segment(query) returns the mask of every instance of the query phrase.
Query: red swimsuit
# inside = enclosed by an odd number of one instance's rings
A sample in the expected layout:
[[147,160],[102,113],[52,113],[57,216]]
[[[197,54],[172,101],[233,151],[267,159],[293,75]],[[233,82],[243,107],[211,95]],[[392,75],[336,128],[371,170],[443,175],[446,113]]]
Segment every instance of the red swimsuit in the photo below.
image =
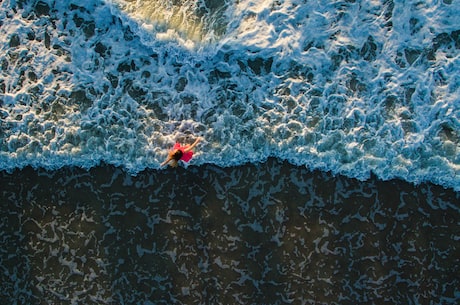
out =
[[174,149],[179,149],[183,154],[180,160],[182,160],[186,162],[189,162],[193,155],[193,151],[189,151],[187,152],[183,151],[188,147],[185,146],[183,147],[180,145],[181,144],[176,142],[173,148]]

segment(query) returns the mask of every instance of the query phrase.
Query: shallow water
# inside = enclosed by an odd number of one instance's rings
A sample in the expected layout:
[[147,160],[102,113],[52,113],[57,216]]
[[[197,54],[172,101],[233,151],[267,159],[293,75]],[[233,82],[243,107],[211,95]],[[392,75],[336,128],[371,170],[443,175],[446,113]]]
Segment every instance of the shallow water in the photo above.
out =
[[456,304],[460,299],[460,222],[459,193],[429,184],[417,187],[399,180],[383,182],[373,178],[366,182],[295,167],[270,158],[267,163],[223,169],[215,166],[194,167],[142,172],[135,177],[113,166],[101,166],[87,171],[76,168],[67,168],[51,172],[27,168],[10,174],[2,172],[0,180],[1,189],[0,232],[2,243],[0,250],[1,298],[5,304],[349,304]]

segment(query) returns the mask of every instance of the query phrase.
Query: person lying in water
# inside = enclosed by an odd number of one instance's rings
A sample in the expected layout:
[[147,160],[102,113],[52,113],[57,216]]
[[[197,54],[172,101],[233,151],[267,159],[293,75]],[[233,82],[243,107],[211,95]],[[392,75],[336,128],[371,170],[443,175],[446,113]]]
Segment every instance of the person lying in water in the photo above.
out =
[[170,162],[172,167],[177,167],[179,161],[181,160],[185,162],[189,162],[193,155],[193,151],[192,150],[201,140],[201,138],[197,138],[193,144],[189,145],[181,146],[180,143],[176,142],[172,150],[169,151],[167,159],[159,166],[163,167]]

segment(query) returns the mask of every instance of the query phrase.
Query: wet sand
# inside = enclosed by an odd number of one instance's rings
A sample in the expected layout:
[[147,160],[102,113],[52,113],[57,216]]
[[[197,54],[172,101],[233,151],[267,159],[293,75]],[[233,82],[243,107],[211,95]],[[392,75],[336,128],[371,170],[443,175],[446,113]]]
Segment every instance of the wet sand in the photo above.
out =
[[0,248],[0,298],[7,304],[352,304],[363,303],[386,304],[457,304],[460,299],[460,193],[429,184],[416,186],[397,180],[383,182],[373,178],[365,182],[320,172],[313,172],[270,158],[266,163],[229,168],[207,166],[148,171],[132,176],[118,168],[105,165],[87,171],[79,168],[66,168],[51,172],[28,168],[9,174],[1,171]]

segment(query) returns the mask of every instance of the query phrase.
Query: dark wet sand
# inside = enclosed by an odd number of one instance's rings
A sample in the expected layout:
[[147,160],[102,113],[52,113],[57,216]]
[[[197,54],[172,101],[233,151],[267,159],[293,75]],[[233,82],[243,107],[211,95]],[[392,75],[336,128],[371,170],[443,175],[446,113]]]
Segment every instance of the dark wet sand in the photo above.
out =
[[460,193],[429,184],[417,186],[398,180],[383,182],[373,178],[364,182],[297,167],[272,159],[263,164],[226,168],[208,166],[146,171],[134,177],[113,166],[101,166],[88,171],[76,168],[67,168],[51,172],[28,168],[9,174],[1,171],[0,250],[0,298],[4,304],[359,304],[457,304],[460,300]]

